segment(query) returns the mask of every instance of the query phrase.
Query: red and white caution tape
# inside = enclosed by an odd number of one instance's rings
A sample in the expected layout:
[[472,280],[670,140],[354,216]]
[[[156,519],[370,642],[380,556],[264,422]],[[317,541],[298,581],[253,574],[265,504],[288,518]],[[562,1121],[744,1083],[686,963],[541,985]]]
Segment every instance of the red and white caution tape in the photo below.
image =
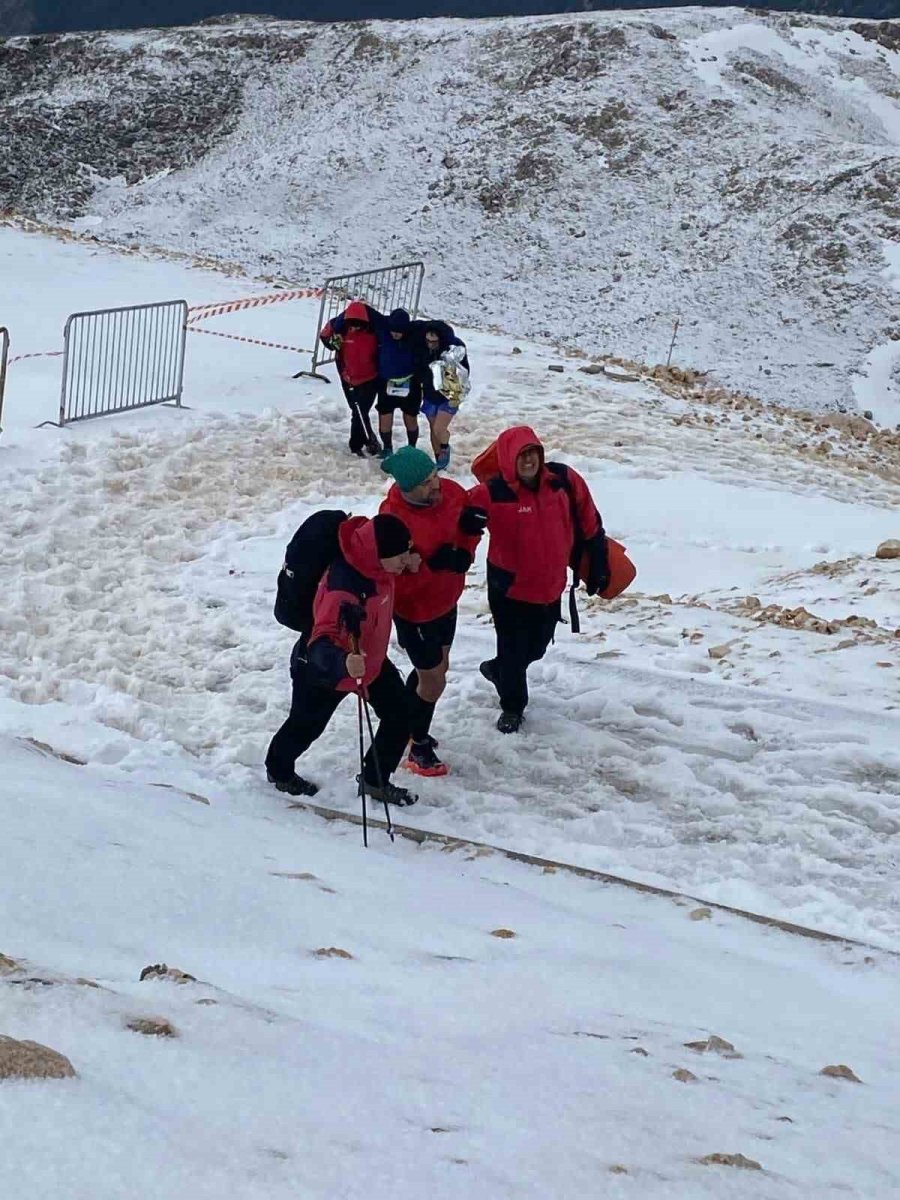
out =
[[321,296],[323,288],[309,287],[241,299],[224,303],[193,306],[189,310],[188,324],[191,325],[199,320],[247,309],[269,305],[292,300],[314,298]]
[[293,346],[240,335],[210,330],[190,325],[188,331],[206,334],[240,342],[271,348],[306,354],[313,353],[309,349]]
[[65,351],[54,351],[52,352],[36,352],[23,354],[12,357],[8,359],[8,365],[10,366],[15,363],[29,359],[48,357],[62,357]]
[[[324,290],[319,287],[308,287],[240,299],[224,303],[193,306],[189,308],[188,327],[190,331],[204,333],[256,345],[299,353],[312,353],[308,349],[237,335],[224,333],[195,327],[197,321],[244,310],[299,299],[319,298]],[[63,351],[24,353],[8,359],[8,365],[29,359],[45,357],[63,357]]]

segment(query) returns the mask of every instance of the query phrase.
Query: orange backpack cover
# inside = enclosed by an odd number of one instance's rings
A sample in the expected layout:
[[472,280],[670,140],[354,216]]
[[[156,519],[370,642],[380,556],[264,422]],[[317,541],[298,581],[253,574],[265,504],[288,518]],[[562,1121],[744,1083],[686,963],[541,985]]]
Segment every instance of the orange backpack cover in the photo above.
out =
[[472,461],[471,472],[480,483],[486,483],[490,479],[500,474],[500,466],[496,439]]
[[[601,598],[612,599],[624,592],[636,578],[637,570],[627,554],[624,546],[613,538],[607,537],[608,557],[610,573],[610,582],[606,589],[598,594]],[[473,474],[480,483],[486,483],[492,478],[500,474],[499,455],[495,440],[473,460],[471,468]],[[578,581],[586,580],[589,568],[589,555],[586,551],[582,556],[576,575]]]

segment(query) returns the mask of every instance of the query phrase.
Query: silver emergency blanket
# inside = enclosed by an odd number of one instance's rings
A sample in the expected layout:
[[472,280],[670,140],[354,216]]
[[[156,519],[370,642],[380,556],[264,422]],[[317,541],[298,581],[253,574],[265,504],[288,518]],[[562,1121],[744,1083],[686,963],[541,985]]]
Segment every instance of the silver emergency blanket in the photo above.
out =
[[465,346],[452,345],[441,354],[440,358],[431,364],[432,377],[435,389],[445,397],[452,408],[457,408],[470,390],[469,372],[462,364],[462,359],[467,355]]

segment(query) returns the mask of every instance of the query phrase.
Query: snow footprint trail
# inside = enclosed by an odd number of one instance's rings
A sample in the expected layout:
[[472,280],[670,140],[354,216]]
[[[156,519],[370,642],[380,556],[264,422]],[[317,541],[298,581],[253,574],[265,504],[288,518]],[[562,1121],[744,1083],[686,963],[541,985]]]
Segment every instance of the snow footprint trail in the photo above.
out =
[[231,611],[214,597],[193,595],[185,586],[184,567],[205,557],[221,524],[237,530],[236,542],[285,528],[280,515],[304,493],[314,505],[329,503],[344,473],[351,495],[360,473],[355,459],[344,467],[333,460],[329,436],[316,435],[298,415],[289,419],[269,413],[262,416],[185,422],[181,433],[112,434],[108,442],[65,444],[58,464],[20,477],[9,491],[0,546],[0,588],[5,599],[0,617],[0,674],[10,695],[29,704],[73,703],[100,722],[142,739],[166,739],[196,755],[210,751],[236,723],[233,709],[265,707],[265,690],[258,682],[283,655],[281,632],[271,620],[271,598],[266,594],[267,618],[250,638],[244,624],[247,596],[237,593]]
[[534,684],[526,736],[503,740],[490,728],[496,701],[486,685],[470,676],[478,658],[468,649],[456,659],[461,673],[440,717],[442,748],[455,771],[446,781],[427,782],[411,823],[501,843],[526,852],[638,877],[712,899],[826,929],[897,943],[900,926],[895,884],[900,811],[900,720],[730,685],[687,679],[665,679],[639,668],[584,661],[559,643],[533,672]]
[[[435,730],[455,771],[447,780],[423,781],[419,824],[665,884],[737,905],[866,938],[896,939],[900,922],[891,888],[896,869],[899,728],[889,716],[874,715],[889,679],[876,671],[868,710],[813,705],[786,695],[792,681],[818,680],[799,635],[772,629],[769,637],[791,639],[776,692],[693,678],[691,660],[678,664],[680,615],[661,625],[649,608],[588,614],[582,641],[562,634],[544,662],[535,668],[527,737],[506,740],[495,734],[495,699],[476,669],[492,646],[479,571],[466,594],[452,682]],[[178,433],[151,430],[93,440],[70,430],[58,466],[20,475],[10,487],[0,545],[0,685],[7,696],[27,704],[65,706],[46,719],[68,726],[76,753],[85,719],[109,732],[87,755],[155,781],[176,778],[200,791],[232,785],[238,805],[273,802],[259,778],[265,745],[285,713],[290,635],[271,620],[274,575],[284,545],[307,506],[373,511],[386,483],[376,464],[342,456],[337,444],[347,418],[342,398],[327,392],[315,398],[316,419],[274,413],[230,418],[180,414]],[[610,421],[626,427],[638,411],[650,448],[633,465],[643,475],[671,473],[671,462],[701,461],[709,434],[679,426],[649,435],[660,414],[633,401],[558,431],[600,455],[612,441]],[[323,804],[354,805],[348,749],[356,743],[347,705],[309,756],[309,772],[324,783]],[[887,494],[884,482],[819,471],[804,475],[800,491],[834,489],[845,500]],[[473,401],[463,438],[484,447],[491,386],[484,401]],[[724,475],[751,490],[760,474],[748,451]],[[548,426],[560,393],[552,392],[528,417]],[[678,547],[684,532],[660,514],[657,528]],[[622,645],[622,658],[597,657],[599,638]],[[21,718],[22,733],[33,733],[34,720]],[[768,447],[754,442],[754,453],[764,460]]]

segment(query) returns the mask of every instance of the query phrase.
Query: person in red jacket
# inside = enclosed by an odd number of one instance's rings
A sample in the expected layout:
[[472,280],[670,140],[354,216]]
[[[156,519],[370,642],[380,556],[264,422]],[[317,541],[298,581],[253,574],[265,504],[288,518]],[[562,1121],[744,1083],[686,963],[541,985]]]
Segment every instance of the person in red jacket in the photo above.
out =
[[381,393],[381,381],[379,377],[377,323],[382,319],[379,313],[362,302],[354,301],[340,314],[327,323],[319,333],[320,340],[335,353],[337,370],[351,414],[349,448],[357,457],[362,457],[364,449],[371,455],[379,455],[381,448],[372,428],[369,413]]
[[560,600],[567,584],[567,570],[575,554],[589,551],[591,568],[586,584],[589,595],[603,590],[609,583],[608,553],[602,522],[583,477],[563,464],[544,462],[544,449],[531,427],[519,426],[505,430],[497,440],[499,474],[469,491],[469,503],[486,511],[490,539],[487,570],[488,597],[497,639],[497,656],[480,664],[480,671],[498,690],[502,712],[496,726],[503,734],[519,731],[528,701],[527,667],[544,656],[561,616]]
[[445,775],[448,769],[435,752],[437,743],[430,733],[435,706],[444,690],[457,621],[457,605],[487,517],[470,506],[464,489],[453,480],[438,475],[436,463],[423,451],[408,445],[382,461],[382,470],[397,480],[380,506],[380,512],[398,517],[409,528],[415,550],[422,559],[418,572],[397,578],[394,617],[398,642],[406,652],[414,668],[406,680],[411,702],[411,742],[406,767],[419,775]]
[[289,716],[271,740],[266,759],[267,778],[280,791],[293,795],[315,795],[319,787],[295,773],[296,761],[322,733],[345,694],[363,692],[380,719],[373,743],[364,759],[363,773],[366,792],[374,799],[400,805],[413,804],[418,797],[388,780],[399,764],[410,735],[409,698],[397,668],[388,657],[396,579],[406,570],[418,570],[419,558],[412,550],[410,531],[401,520],[388,514],[373,518],[349,517],[338,529],[340,555],[323,574],[313,605],[313,628],[308,638],[300,637],[291,656],[292,701]]

